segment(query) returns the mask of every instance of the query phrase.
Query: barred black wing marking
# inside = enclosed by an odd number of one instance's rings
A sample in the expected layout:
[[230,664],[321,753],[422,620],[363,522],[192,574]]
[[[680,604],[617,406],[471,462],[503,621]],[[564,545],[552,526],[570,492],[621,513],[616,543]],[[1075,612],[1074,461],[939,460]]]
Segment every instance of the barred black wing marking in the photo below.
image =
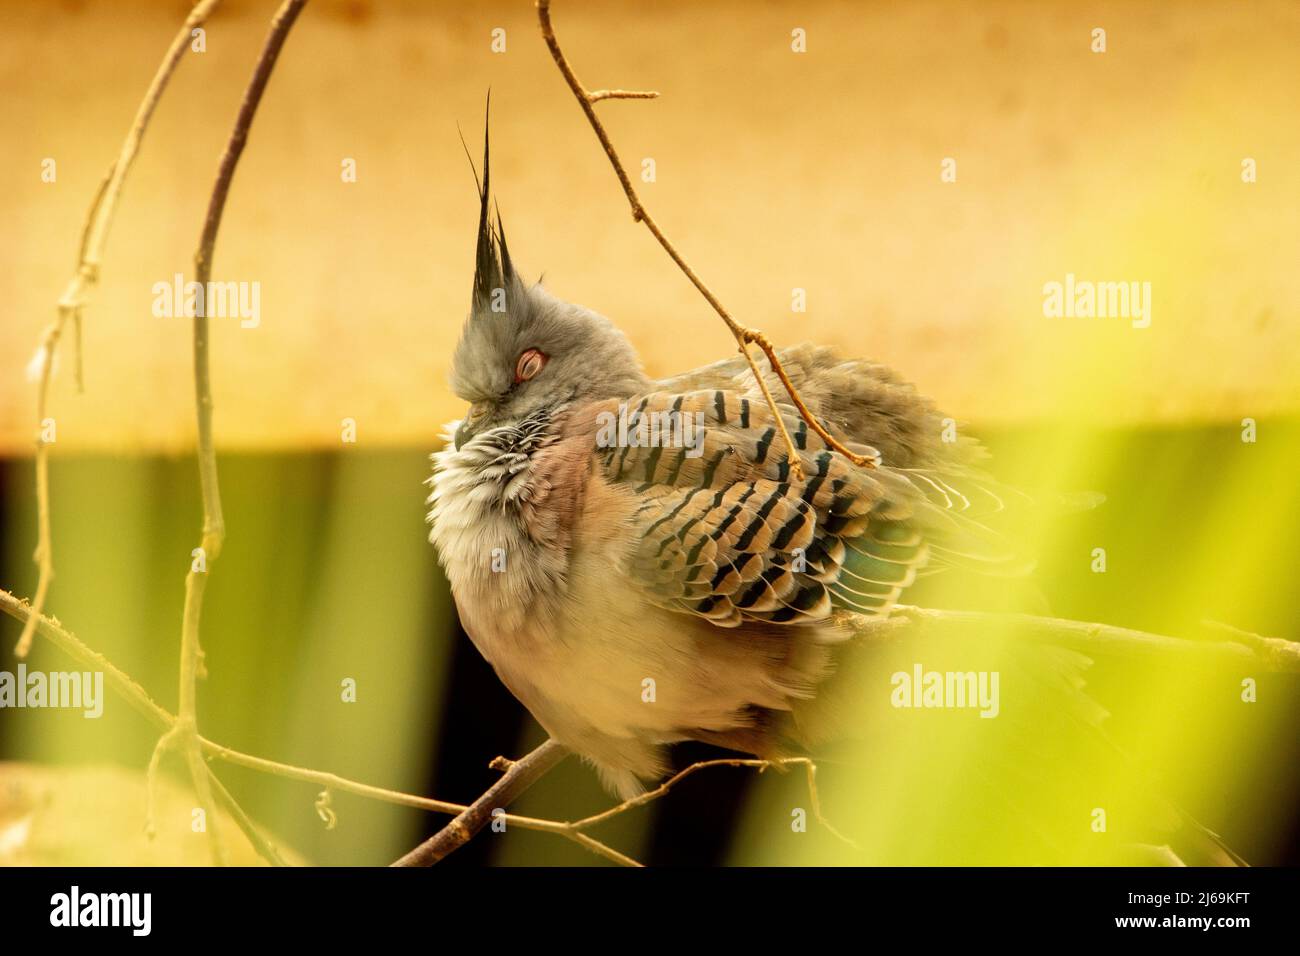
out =
[[[659,604],[707,618],[720,626],[736,626],[747,620],[806,624],[826,619],[837,607],[869,614],[887,612],[927,559],[929,545],[914,523],[934,507],[903,473],[887,468],[864,470],[833,451],[791,410],[785,420],[802,462],[804,478],[793,478],[788,455],[768,406],[732,390],[704,390],[681,393],[658,392],[626,403],[626,433],[643,441],[597,447],[598,467],[612,481],[630,484],[642,499],[633,520],[640,542],[629,570]],[[680,426],[686,420],[703,424],[698,433]],[[664,441],[664,422],[678,424]],[[657,421],[659,441],[647,441]],[[605,411],[616,416],[619,408],[610,402]],[[874,454],[867,446],[855,445],[853,450]]]

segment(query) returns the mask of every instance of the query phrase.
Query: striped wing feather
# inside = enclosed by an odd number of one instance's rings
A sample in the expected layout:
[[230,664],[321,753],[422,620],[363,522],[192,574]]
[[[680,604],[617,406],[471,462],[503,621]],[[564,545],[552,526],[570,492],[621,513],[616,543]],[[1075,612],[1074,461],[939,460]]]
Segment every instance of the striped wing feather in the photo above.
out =
[[[805,477],[793,478],[788,455],[768,406],[737,391],[707,389],[680,393],[658,392],[629,401],[625,412],[629,434],[673,413],[704,425],[690,447],[666,444],[662,436],[654,445],[597,447],[597,466],[609,480],[632,485],[641,500],[633,519],[639,541],[630,570],[655,602],[732,628],[748,621],[808,623],[824,620],[838,607],[869,614],[886,612],[928,558],[928,544],[917,523],[932,523],[939,509],[905,473],[886,467],[862,469],[831,449],[790,409],[783,417],[797,447]],[[853,450],[874,455],[874,450],[859,444]],[[618,406],[611,402],[605,410],[618,415]]]

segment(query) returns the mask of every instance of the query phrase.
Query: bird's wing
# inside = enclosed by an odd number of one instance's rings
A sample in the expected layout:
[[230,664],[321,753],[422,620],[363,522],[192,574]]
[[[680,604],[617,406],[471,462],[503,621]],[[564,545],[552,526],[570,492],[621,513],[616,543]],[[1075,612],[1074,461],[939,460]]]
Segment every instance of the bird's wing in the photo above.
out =
[[[680,392],[661,391],[620,403],[606,402],[597,413],[596,468],[609,481],[629,486],[639,499],[631,522],[637,541],[628,571],[655,603],[730,627],[749,621],[808,624],[826,619],[836,608],[874,615],[887,612],[926,562],[932,544],[972,556],[992,552],[974,520],[963,516],[953,489],[936,488],[934,479],[884,466],[873,469],[858,466],[830,448],[789,408],[783,407],[783,419],[797,447],[804,475],[796,479],[772,413],[765,403],[737,390],[708,389]],[[868,445],[849,443],[854,452],[875,455]]]
[[[786,374],[816,418],[835,433],[878,448],[886,464],[895,467],[928,467],[936,465],[972,464],[986,456],[977,442],[951,429],[952,441],[943,441],[946,421],[930,400],[888,366],[864,360],[844,360],[832,348],[803,344],[781,349],[777,353]],[[659,388],[674,392],[711,389],[736,390],[759,402],[763,396],[744,357],[735,357],[707,365],[659,383]],[[783,396],[785,386],[765,362],[761,370],[765,383],[773,395]]]

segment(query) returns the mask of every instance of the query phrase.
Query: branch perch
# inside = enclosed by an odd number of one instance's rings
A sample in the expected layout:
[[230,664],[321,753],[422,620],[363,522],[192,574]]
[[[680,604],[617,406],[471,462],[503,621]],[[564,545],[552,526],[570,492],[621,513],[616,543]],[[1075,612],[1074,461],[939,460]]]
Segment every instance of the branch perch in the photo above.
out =
[[[140,104],[115,162],[111,165],[99,187],[83,228],[76,271],[58,301],[56,319],[47,328],[37,354],[37,416],[35,467],[38,514],[38,542],[33,556],[38,568],[38,581],[33,604],[38,615],[43,610],[54,573],[50,515],[48,468],[48,445],[43,436],[49,389],[58,346],[68,320],[73,322],[76,348],[76,379],[79,390],[83,386],[81,343],[82,310],[98,280],[103,251],[124,183],[157,105],[190,42],[191,31],[204,23],[221,0],[203,0],[195,4],[171,43]],[[15,652],[20,660],[28,654],[35,626],[29,621],[22,631]]]
[[1164,655],[1171,655],[1227,665],[1249,665],[1280,673],[1300,673],[1300,643],[1277,638],[1267,638],[1219,625],[1232,639],[1215,641],[1169,637],[1111,625],[1022,614],[943,610],[899,605],[891,616],[883,620],[851,615],[857,627],[870,639],[902,639],[922,635],[974,636],[998,627],[1017,639],[1048,642],[1090,654],[1104,653],[1129,659]]
[[550,770],[556,766],[569,754],[568,750],[552,740],[548,740],[523,758],[503,764],[501,757],[493,765],[505,770],[502,777],[469,806],[437,833],[395,862],[392,866],[403,867],[428,866],[438,862],[467,842],[490,821],[494,810],[504,808]]
[[772,342],[761,331],[743,326],[734,319],[716,296],[680,254],[642,204],[627,172],[594,108],[595,103],[608,99],[647,99],[659,97],[657,92],[647,91],[600,90],[590,91],[582,84],[559,46],[550,20],[550,0],[536,0],[542,35],[556,64],[587,118],[617,176],[630,205],[634,222],[642,222],[723,321],[736,340],[772,413],[782,439],[787,448],[791,471],[797,480],[803,478],[800,457],[775,400],[749,348],[750,344],[758,345],[804,421],[830,447],[844,455],[860,467],[875,467],[877,463],[873,457],[856,454],[828,432],[807,406],[783,367]]

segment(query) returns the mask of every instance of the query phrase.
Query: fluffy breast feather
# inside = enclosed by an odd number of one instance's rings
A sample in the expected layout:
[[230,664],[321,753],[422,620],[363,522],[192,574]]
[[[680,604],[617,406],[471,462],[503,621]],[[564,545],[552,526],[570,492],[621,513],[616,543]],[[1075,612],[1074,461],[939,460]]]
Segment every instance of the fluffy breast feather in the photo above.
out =
[[502,428],[476,436],[458,450],[451,439],[460,423],[452,421],[445,430],[445,449],[434,454],[429,502],[430,539],[437,549],[466,629],[490,661],[501,655],[496,645],[525,642],[552,623],[557,601],[565,589],[572,536],[572,515],[582,496],[583,475],[571,444],[561,440],[560,422],[547,420]]

